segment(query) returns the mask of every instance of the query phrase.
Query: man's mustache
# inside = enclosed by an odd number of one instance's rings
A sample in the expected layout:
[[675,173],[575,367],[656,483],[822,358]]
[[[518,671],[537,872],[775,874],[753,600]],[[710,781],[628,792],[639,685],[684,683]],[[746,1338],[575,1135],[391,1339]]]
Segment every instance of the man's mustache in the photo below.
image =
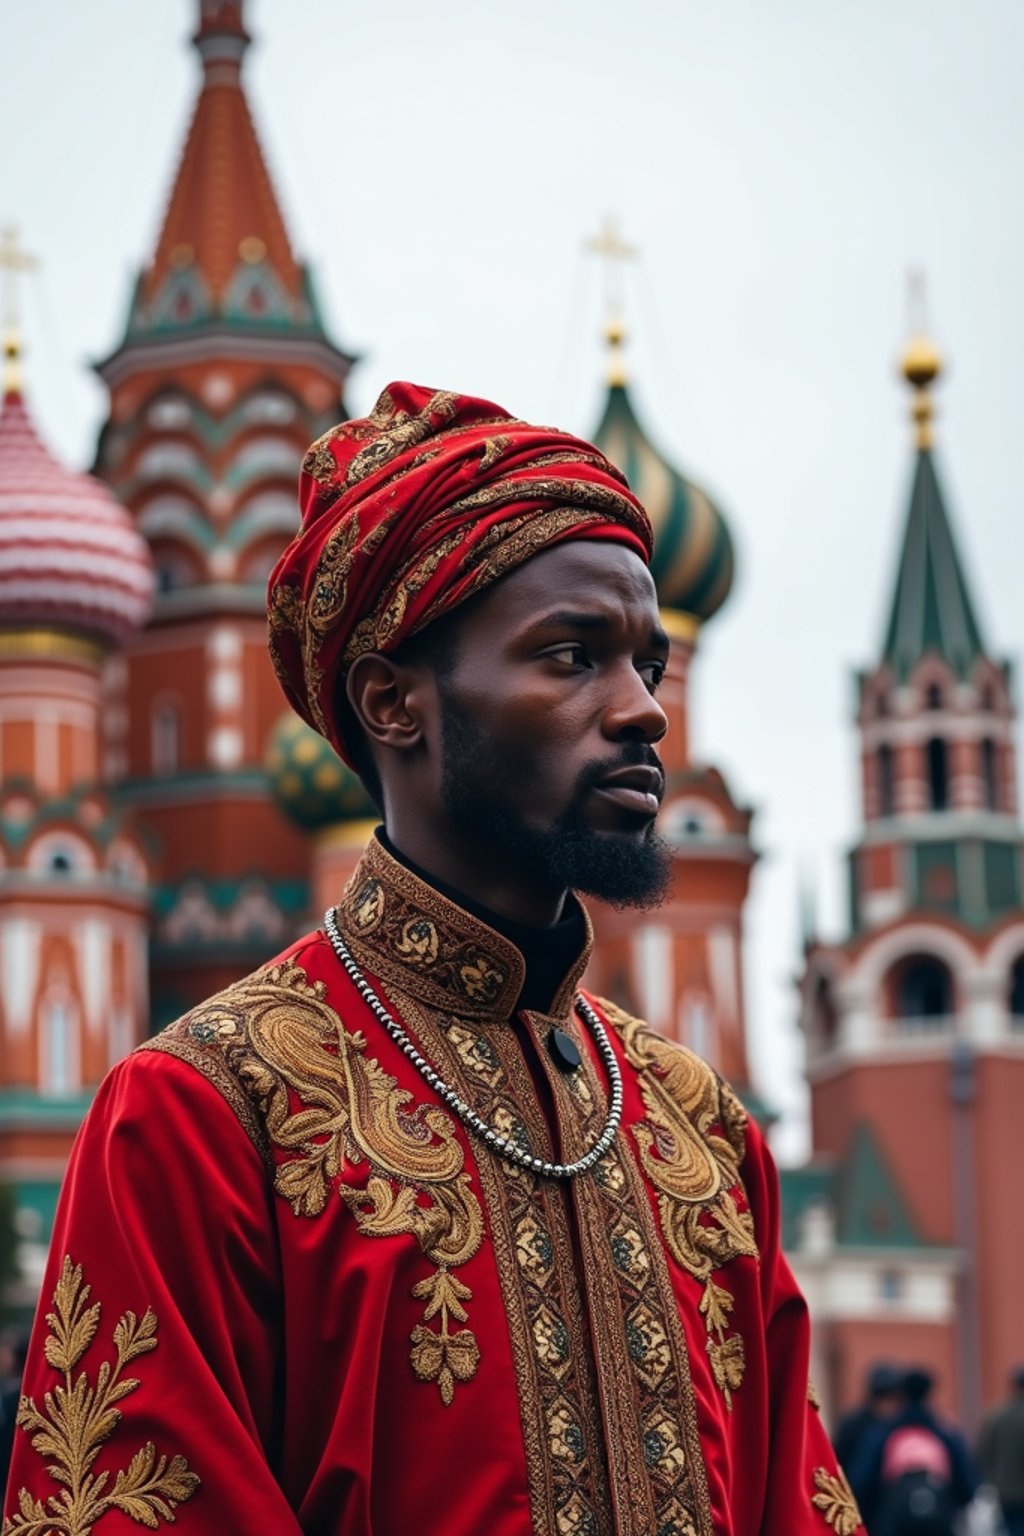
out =
[[602,784],[611,775],[625,768],[641,766],[655,769],[659,776],[660,784],[657,792],[659,801],[663,798],[665,789],[665,774],[663,766],[655,750],[648,742],[625,743],[614,758],[588,764],[581,772],[577,781],[574,799],[579,799]]

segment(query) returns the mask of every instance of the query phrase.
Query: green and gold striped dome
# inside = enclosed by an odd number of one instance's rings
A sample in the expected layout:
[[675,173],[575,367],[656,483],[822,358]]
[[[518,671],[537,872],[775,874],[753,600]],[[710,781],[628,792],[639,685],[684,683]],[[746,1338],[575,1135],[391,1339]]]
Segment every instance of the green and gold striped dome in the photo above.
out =
[[326,740],[291,711],[286,711],[276,723],[269,740],[265,760],[265,766],[275,798],[288,816],[302,827],[312,830],[344,822],[376,817],[376,811],[359,778],[337,755]]
[[632,490],[646,508],[654,530],[654,555],[651,567],[662,607],[684,612],[702,622],[712,616],[727,599],[734,577],[734,545],[724,517],[703,491],[673,468],[651,444],[635,414],[625,383],[616,378],[610,385],[605,411],[592,440],[625,475]]

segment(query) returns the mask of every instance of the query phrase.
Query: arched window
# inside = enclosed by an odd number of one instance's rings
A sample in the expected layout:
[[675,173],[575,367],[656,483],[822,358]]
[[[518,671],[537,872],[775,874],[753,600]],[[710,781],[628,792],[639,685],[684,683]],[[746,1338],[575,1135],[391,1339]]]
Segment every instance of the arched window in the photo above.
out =
[[925,703],[928,710],[940,710],[943,708],[944,700],[942,688],[938,683],[932,683],[927,686]]
[[181,734],[180,710],[177,704],[169,699],[155,704],[153,709],[151,742],[152,770],[155,776],[171,776],[177,772],[180,760]]
[[895,1017],[903,1021],[945,1020],[954,1013],[953,979],[949,968],[935,956],[918,954],[907,957],[897,966],[892,978],[891,1006]]
[[1024,1027],[1024,955],[1020,955],[1014,962],[1010,973],[1009,1004],[1010,1012],[1016,1027]]
[[888,744],[884,744],[879,747],[877,755],[878,789],[878,798],[879,816],[884,817],[891,817],[895,811],[894,755],[892,747]]
[[981,689],[980,700],[980,707],[983,711],[990,712],[996,709],[996,702],[994,689],[990,683],[986,683]]
[[822,1044],[827,1048],[835,1044],[838,1027],[838,1022],[832,988],[828,978],[823,976],[818,979],[814,996],[814,1016],[817,1030]]
[[995,743],[990,739],[985,739],[980,743],[981,773],[985,808],[994,812],[999,809],[997,756]]
[[45,1053],[44,1080],[47,1092],[54,1096],[68,1096],[77,1089],[75,1049],[72,1012],[69,1002],[63,998],[51,998],[44,1005],[43,1022],[43,1038]]
[[147,419],[152,426],[160,430],[178,430],[188,427],[191,415],[191,409],[189,403],[183,396],[165,395],[150,405],[147,414]]
[[711,1017],[708,999],[704,997],[688,997],[684,1004],[685,1031],[686,1043],[696,1054],[705,1057],[708,1053],[710,1042],[710,1031]]
[[946,741],[936,736],[927,742],[926,751],[930,804],[931,809],[939,811],[946,809],[948,805],[948,755]]
[[175,541],[159,538],[151,544],[156,571],[158,592],[166,593],[195,585],[201,578],[202,573],[198,557],[193,552]]
[[278,425],[290,423],[297,416],[297,407],[295,401],[286,394],[268,389],[259,392],[249,397],[242,406],[243,417],[248,422]]
[[889,714],[888,697],[885,693],[879,693],[876,699],[876,712],[878,717],[885,717]]
[[169,440],[154,442],[141,454],[137,466],[137,474],[142,479],[148,480],[182,476],[189,479],[202,468],[196,448],[184,443]]

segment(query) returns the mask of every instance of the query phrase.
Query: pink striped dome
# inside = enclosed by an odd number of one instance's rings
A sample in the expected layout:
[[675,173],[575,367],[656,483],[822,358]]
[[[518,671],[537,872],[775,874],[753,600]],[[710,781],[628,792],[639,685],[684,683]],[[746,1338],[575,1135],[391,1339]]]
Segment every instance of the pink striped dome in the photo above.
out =
[[83,631],[108,643],[119,643],[144,623],[151,609],[154,589],[153,563],[147,544],[135,529],[127,512],[95,477],[65,469],[51,454],[36,431],[19,391],[8,391],[0,409],[0,626],[46,624]]

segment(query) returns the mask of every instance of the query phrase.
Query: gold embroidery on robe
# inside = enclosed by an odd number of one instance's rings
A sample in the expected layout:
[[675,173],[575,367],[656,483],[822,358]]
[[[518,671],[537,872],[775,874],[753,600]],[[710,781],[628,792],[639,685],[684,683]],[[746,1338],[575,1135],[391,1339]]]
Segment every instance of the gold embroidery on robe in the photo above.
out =
[[[253,974],[202,1005],[145,1046],[183,1056],[214,1077],[202,1058],[212,1051],[221,1053],[231,1074],[256,1106],[272,1144],[290,1154],[274,1171],[275,1188],[298,1216],[319,1216],[335,1188],[364,1236],[412,1235],[436,1270],[413,1288],[412,1295],[424,1304],[422,1320],[411,1332],[410,1362],[419,1380],[436,1381],[444,1404],[452,1402],[456,1383],[472,1380],[479,1362],[478,1344],[470,1328],[450,1329],[451,1322],[466,1323],[471,1291],[450,1272],[474,1257],[483,1239],[483,1215],[464,1166],[464,1156],[451,1119],[436,1103],[410,1108],[411,1095],[366,1054],[365,1036],[348,1031],[326,1000],[326,982],[309,982],[301,966],[291,961]],[[344,1164],[370,1169],[365,1185],[347,1183],[341,1176]],[[301,1107],[293,1112],[289,1094],[297,1094]]]
[[141,1381],[123,1374],[128,1364],[157,1347],[157,1318],[149,1308],[141,1320],[130,1310],[122,1315],[112,1335],[117,1361],[101,1363],[94,1386],[84,1370],[74,1379],[73,1372],[93,1344],[99,1324],[102,1304],[87,1305],[92,1288],[83,1282],[83,1270],[66,1255],[53,1296],[54,1310],[46,1315],[50,1333],[45,1344],[45,1360],[64,1381],[45,1395],[42,1412],[31,1398],[21,1397],[16,1423],[32,1437],[33,1448],[47,1459],[47,1473],[63,1487],[43,1504],[22,1487],[16,1513],[3,1522],[3,1536],[87,1536],[104,1516],[114,1509],[147,1529],[157,1529],[161,1521],[174,1524],[174,1509],[192,1496],[201,1483],[183,1456],[158,1454],[153,1441],[142,1446],[110,1482],[110,1472],[93,1470],[100,1451],[118,1427],[123,1415],[116,1405],[140,1387]]
[[752,1215],[737,1205],[737,1195],[746,1200],[739,1169],[744,1153],[745,1112],[733,1093],[694,1053],[668,1042],[612,1004],[601,1000],[601,1007],[622,1038],[628,1060],[636,1068],[648,1119],[632,1129],[644,1170],[656,1190],[662,1229],[669,1249],[681,1266],[705,1287],[699,1307],[708,1333],[706,1346],[715,1381],[730,1409],[733,1393],[741,1387],[745,1366],[743,1336],[730,1331],[734,1297],[714,1276],[729,1260],[741,1256],[758,1257]]
[[832,1474],[822,1467],[814,1471],[814,1482],[818,1492],[814,1494],[811,1502],[816,1509],[820,1510],[826,1522],[838,1536],[852,1536],[862,1525],[859,1509],[846,1477],[841,1469]]
[[[573,1536],[578,1533],[613,1536],[606,1512],[611,1508],[598,1408],[599,1394],[587,1341],[581,1294],[574,1277],[574,1261],[564,1191],[557,1185],[486,1154],[477,1161],[506,1311],[517,1380],[534,1536]],[[405,1023],[444,1075],[496,1130],[533,1152],[546,1155],[545,1127],[535,1108],[536,1091],[511,1031],[475,1030],[470,1021],[428,1011],[408,993],[394,992],[391,997]],[[441,959],[455,935],[442,921]],[[456,972],[445,972],[457,988]],[[389,880],[388,899],[396,894]]]
[[807,1385],[807,1398],[809,1403],[820,1413],[821,1409],[821,1400],[816,1386],[813,1380],[809,1379]]

